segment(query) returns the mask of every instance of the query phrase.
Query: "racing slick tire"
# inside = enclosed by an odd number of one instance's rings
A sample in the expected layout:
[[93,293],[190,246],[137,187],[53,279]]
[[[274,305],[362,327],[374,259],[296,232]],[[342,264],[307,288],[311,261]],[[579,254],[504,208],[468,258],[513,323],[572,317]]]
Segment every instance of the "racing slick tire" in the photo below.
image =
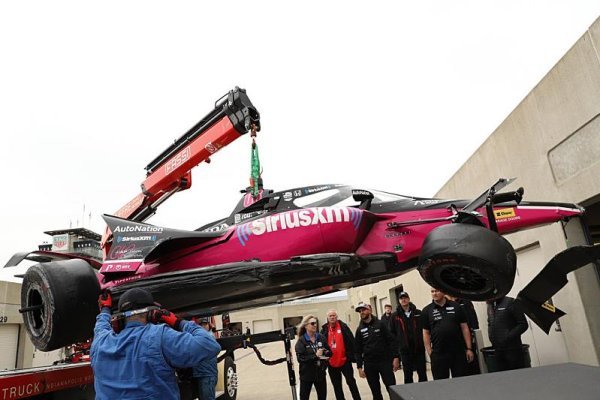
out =
[[516,254],[511,244],[504,238],[495,232],[480,226],[468,224],[457,223],[440,226],[429,233],[424,242],[418,268],[421,275],[426,282],[445,293],[474,301],[482,301],[499,298],[506,295],[512,287],[516,271]]
[[95,271],[86,261],[79,259],[71,259],[37,264],[29,268],[24,277],[21,289],[21,302],[24,322],[29,335],[35,347],[42,351],[51,351],[76,342],[86,340],[92,337],[95,318],[98,313],[98,297],[100,293],[100,285]]

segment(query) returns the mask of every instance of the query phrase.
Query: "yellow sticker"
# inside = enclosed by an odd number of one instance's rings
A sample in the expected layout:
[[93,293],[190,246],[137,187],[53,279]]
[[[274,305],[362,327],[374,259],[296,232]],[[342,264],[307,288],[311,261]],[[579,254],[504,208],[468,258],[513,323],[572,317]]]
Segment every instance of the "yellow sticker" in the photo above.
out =
[[494,210],[494,214],[496,219],[502,219],[514,217],[516,216],[514,208],[506,208],[502,209]]
[[551,304],[547,302],[544,303],[540,306],[543,308],[544,308],[553,313],[555,313],[556,309],[556,307]]

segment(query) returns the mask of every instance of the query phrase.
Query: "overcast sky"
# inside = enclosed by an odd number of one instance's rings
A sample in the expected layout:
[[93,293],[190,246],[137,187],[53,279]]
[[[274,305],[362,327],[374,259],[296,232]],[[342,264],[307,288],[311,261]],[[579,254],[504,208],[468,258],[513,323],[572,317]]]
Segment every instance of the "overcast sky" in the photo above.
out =
[[[145,165],[213,108],[214,101],[236,85],[245,89],[261,114],[262,128],[258,138],[265,187],[279,190],[308,184],[341,183],[419,196],[432,196],[482,143],[581,36],[600,14],[600,1],[404,1],[204,2],[109,1],[95,2],[79,1],[0,2],[0,167],[2,195],[0,199],[0,266],[15,252],[33,249],[47,237],[41,232],[78,225],[102,231],[101,213],[113,213],[140,191]],[[149,223],[190,230],[229,214],[249,180],[250,137],[244,136],[214,156],[211,164],[195,169],[192,189],[173,197]]]

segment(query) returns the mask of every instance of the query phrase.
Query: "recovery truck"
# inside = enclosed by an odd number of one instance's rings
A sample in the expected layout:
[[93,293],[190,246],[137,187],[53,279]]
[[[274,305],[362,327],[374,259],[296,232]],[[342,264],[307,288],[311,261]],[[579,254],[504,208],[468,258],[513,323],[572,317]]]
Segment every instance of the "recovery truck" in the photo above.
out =
[[[13,370],[0,372],[0,400],[6,400],[22,399],[91,400],[95,399],[93,371],[89,359],[89,346],[73,345],[81,351],[72,354],[66,359],[51,366]],[[296,399],[295,376],[292,358],[291,341],[294,337],[293,329],[289,329],[285,332],[274,331],[249,335],[231,336],[216,338],[224,351],[218,358],[218,380],[216,388],[217,399],[224,400],[236,400],[238,388],[236,367],[234,360],[234,351],[238,349],[252,348],[262,363],[266,365],[273,365],[286,362],[292,398]],[[265,360],[256,346],[260,344],[283,340],[285,352],[285,357],[275,360]],[[178,371],[181,400],[191,400],[197,398],[194,384],[191,378],[190,370]]]

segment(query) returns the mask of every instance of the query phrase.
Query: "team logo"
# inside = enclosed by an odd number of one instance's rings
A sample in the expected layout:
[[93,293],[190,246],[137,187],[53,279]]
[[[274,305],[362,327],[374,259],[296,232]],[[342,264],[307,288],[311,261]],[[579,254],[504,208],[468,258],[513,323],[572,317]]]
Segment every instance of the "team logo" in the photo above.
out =
[[258,236],[272,232],[311,226],[320,224],[339,223],[352,223],[354,230],[358,230],[362,221],[363,215],[363,211],[355,208],[308,208],[310,209],[295,210],[279,214],[256,219],[256,220],[237,226],[236,233],[241,245],[245,246],[252,236]]

